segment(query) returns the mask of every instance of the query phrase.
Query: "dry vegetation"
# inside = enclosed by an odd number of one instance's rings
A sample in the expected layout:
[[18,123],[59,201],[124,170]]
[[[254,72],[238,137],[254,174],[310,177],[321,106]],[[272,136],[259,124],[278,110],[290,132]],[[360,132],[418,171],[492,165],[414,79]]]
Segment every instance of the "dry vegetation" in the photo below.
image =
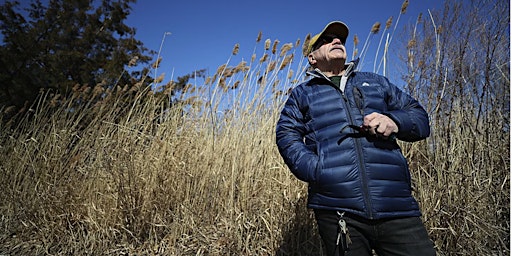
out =
[[[77,85],[70,100],[46,92],[19,125],[2,124],[0,138],[0,254],[118,255],[123,254],[178,255],[321,255],[321,245],[311,213],[305,208],[306,186],[293,177],[282,162],[275,146],[274,135],[275,124],[288,89],[304,78],[305,62],[290,66],[293,56],[301,55],[300,42],[285,44],[264,40],[262,56],[257,57],[256,50],[249,63],[243,62],[233,65],[229,61],[202,85],[191,84],[171,103],[165,93],[155,93],[147,88],[126,89],[117,86],[105,91],[101,84],[91,91]],[[487,8],[493,15],[461,10],[459,5],[447,5],[444,13],[422,15],[410,28],[404,48],[407,69],[402,72],[408,85],[406,89],[423,103],[430,113],[433,130],[432,136],[424,142],[401,145],[411,164],[416,195],[422,206],[425,222],[440,255],[509,255],[510,178],[509,171],[509,58],[508,5],[502,1],[494,8],[494,3],[483,3],[475,9]],[[238,44],[233,51],[233,57],[238,53]],[[262,44],[260,34],[256,43]]]

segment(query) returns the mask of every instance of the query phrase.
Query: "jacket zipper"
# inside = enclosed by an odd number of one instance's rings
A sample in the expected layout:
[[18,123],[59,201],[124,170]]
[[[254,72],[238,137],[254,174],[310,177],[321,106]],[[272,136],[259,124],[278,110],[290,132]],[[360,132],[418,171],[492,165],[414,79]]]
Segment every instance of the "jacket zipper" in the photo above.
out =
[[[363,154],[362,150],[362,146],[359,139],[355,138],[355,143],[356,151],[358,162],[358,169],[361,175],[361,179],[363,194],[363,198],[365,202],[366,210],[367,208],[366,214],[369,219],[373,219],[372,206],[370,198],[369,200],[368,184],[368,180],[364,166]],[[336,89],[342,94],[343,103],[348,115],[350,124],[356,125],[355,124],[346,95],[340,88],[333,84],[331,80],[322,73],[320,72],[324,79],[325,79]],[[364,110],[358,106],[358,107],[361,112],[363,116]]]
[[[373,219],[372,206],[370,198],[369,200],[368,184],[368,180],[364,166],[363,154],[362,150],[362,146],[359,138],[354,138],[357,155],[358,163],[358,169],[361,176],[362,189],[363,193],[363,198],[365,202],[366,208],[367,209],[366,214],[369,218],[369,219]],[[349,117],[349,121],[351,124],[355,124],[348,102],[348,99],[343,91],[341,91],[345,108]],[[361,107],[360,109],[361,112],[364,113]]]

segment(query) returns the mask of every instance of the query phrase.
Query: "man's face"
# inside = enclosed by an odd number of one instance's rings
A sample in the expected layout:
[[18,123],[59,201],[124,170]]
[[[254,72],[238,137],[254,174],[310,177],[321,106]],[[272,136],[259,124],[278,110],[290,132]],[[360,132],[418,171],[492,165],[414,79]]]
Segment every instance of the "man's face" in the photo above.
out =
[[315,65],[322,70],[322,67],[326,66],[337,65],[344,65],[347,57],[346,49],[344,45],[344,39],[338,37],[334,35],[324,35],[318,39],[318,43],[314,46],[314,50],[308,55],[308,59],[311,65]]

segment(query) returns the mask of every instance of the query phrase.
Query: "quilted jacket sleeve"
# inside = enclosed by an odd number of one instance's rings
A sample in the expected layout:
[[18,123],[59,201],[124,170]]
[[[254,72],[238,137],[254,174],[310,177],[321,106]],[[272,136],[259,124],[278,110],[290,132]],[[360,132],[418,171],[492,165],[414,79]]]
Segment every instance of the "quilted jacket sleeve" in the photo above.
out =
[[420,105],[418,101],[392,84],[388,82],[389,86],[388,109],[390,111],[383,113],[391,118],[398,125],[399,129],[397,136],[398,139],[410,142],[418,141],[427,138],[430,134],[430,128],[428,115],[424,108]]
[[296,88],[292,92],[285,105],[278,120],[276,130],[276,141],[279,151],[285,162],[293,174],[299,179],[306,182],[314,182],[316,170],[318,163],[319,156],[304,144],[304,137],[307,131],[303,114],[303,108],[307,106],[302,102],[300,88]]

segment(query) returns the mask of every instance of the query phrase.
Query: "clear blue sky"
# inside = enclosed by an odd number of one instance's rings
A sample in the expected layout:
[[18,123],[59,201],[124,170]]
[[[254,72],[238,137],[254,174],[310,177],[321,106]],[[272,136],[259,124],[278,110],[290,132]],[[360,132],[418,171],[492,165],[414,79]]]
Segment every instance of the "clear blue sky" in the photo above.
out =
[[[177,1],[159,0],[139,0],[132,8],[132,12],[128,18],[127,25],[136,28],[136,38],[142,41],[146,47],[158,51],[165,33],[170,32],[165,38],[160,55],[163,59],[157,74],[165,72],[167,82],[174,71],[174,79],[198,69],[207,68],[210,74],[215,73],[217,67],[227,61],[235,44],[240,43],[240,53],[236,55],[249,61],[256,44],[256,39],[260,30],[263,35],[262,39],[280,40],[280,45],[286,43],[295,43],[297,39],[303,40],[308,33],[314,34],[320,31],[331,20],[342,20],[350,27],[350,35],[347,44],[348,55],[352,56],[352,38],[357,33],[361,48],[373,24],[377,21],[381,22],[381,32],[387,19],[392,16],[395,23],[404,0],[363,0],[349,1],[341,0],[315,1],[293,0],[277,1],[279,0],[241,1],[181,0]],[[419,13],[423,13],[424,17],[428,17],[428,10],[440,10],[443,6],[443,0],[410,0],[406,13],[400,17],[399,27],[416,21]],[[374,52],[370,51],[366,58],[373,59]],[[368,64],[362,70],[374,68]],[[374,38],[373,46],[378,45],[378,40]]]

